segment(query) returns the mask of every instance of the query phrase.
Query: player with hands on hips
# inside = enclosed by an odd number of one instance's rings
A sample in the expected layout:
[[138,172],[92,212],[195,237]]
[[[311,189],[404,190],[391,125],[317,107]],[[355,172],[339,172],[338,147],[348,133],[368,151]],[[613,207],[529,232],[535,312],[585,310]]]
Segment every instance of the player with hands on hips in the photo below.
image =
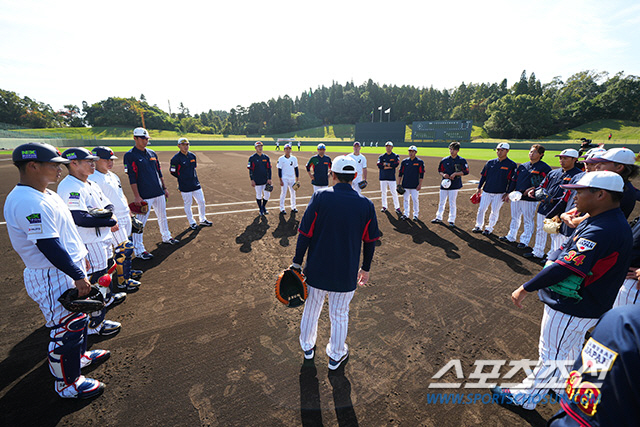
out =
[[[163,243],[174,245],[178,244],[179,240],[172,237],[167,223],[166,204],[169,194],[164,181],[158,156],[154,151],[147,148],[150,138],[147,130],[140,127],[133,130],[135,146],[125,154],[123,159],[125,168],[134,197],[134,202],[138,207],[145,201],[149,207],[146,213],[136,214],[137,219],[145,226],[152,208],[157,217]],[[143,233],[133,233],[132,238],[134,246],[135,256],[145,260],[149,260],[154,257],[144,248]]]
[[459,190],[462,186],[462,175],[469,175],[469,168],[466,160],[458,155],[460,148],[460,142],[452,142],[449,146],[450,156],[443,158],[439,163],[438,171],[442,178],[440,187],[439,202],[439,206],[435,218],[430,222],[435,223],[442,223],[445,206],[448,198],[449,202],[449,214],[448,221],[449,227],[454,227],[457,210],[457,198]]
[[57,299],[66,291],[76,287],[80,296],[87,296],[91,288],[85,272],[84,258],[88,252],[73,221],[71,213],[57,193],[49,190],[47,186],[58,181],[61,175],[61,165],[69,162],[51,145],[43,143],[25,143],[13,150],[12,159],[19,172],[19,182],[7,196],[4,206],[4,216],[12,246],[25,264],[24,281],[27,293],[39,306],[50,331],[50,341],[48,345],[48,360],[50,371],[55,379],[54,387],[57,394],[64,398],[91,398],[103,393],[104,384],[81,374],[82,367],[101,362],[109,358],[110,352],[103,350],[87,350],[86,336],[87,314],[67,311]]
[[194,198],[198,206],[198,216],[201,227],[209,227],[213,224],[206,219],[206,206],[203,192],[196,172],[197,164],[197,158],[189,149],[190,144],[187,138],[179,138],[178,143],[179,152],[170,160],[170,173],[178,179],[178,187],[183,199],[185,211],[190,228],[194,230],[198,228],[194,219],[191,207]]
[[278,173],[281,188],[280,201],[280,212],[285,214],[285,201],[287,192],[289,190],[291,206],[291,213],[297,213],[296,202],[296,190],[299,185],[298,177],[299,178],[298,160],[295,156],[291,155],[292,147],[290,143],[284,144],[284,155],[279,158],[277,163]]
[[361,146],[360,142],[355,141],[353,145],[353,152],[348,155],[349,157],[353,158],[357,165],[357,174],[352,183],[353,188],[358,194],[362,194],[361,191],[366,187],[367,183],[367,161],[364,155],[360,154]]
[[425,170],[424,162],[416,156],[417,152],[417,147],[413,145],[408,148],[409,157],[402,160],[398,174],[399,186],[403,187],[405,191],[403,195],[404,203],[404,213],[400,218],[405,220],[409,218],[410,210],[410,200],[413,200],[413,220],[418,220],[419,212],[419,194],[424,176]]
[[[99,158],[84,148],[69,148],[62,153],[62,157],[70,161],[66,166],[70,174],[62,180],[58,186],[57,192],[69,209],[76,225],[80,236],[88,252],[86,259],[88,264],[87,273],[91,284],[97,284],[101,278],[107,274],[108,261],[112,238],[111,230],[118,230],[119,226],[112,212],[113,206],[96,183],[87,179],[95,170],[95,161]],[[107,336],[120,332],[121,326],[119,322],[105,320],[107,307],[121,303],[126,297],[126,293],[120,292],[113,294],[108,286],[99,286],[105,298],[105,307],[101,310],[89,314],[88,334]],[[96,216],[91,212],[95,209],[103,209],[111,211],[108,216]]]
[[252,187],[254,187],[256,194],[256,201],[258,205],[260,217],[268,214],[266,207],[267,202],[270,197],[270,192],[273,190],[271,178],[271,166],[269,157],[265,154],[263,154],[263,143],[260,141],[256,141],[254,145],[256,152],[249,159],[247,167],[248,169]]
[[619,175],[608,171],[586,173],[576,184],[567,184],[562,187],[577,190],[576,205],[581,212],[589,213],[589,217],[578,226],[571,238],[565,245],[551,254],[544,269],[533,278],[515,290],[510,297],[519,309],[528,293],[538,291],[538,297],[544,304],[539,345],[539,363],[523,383],[511,389],[494,388],[493,392],[501,397],[502,401],[532,410],[551,387],[560,395],[563,391],[562,369],[558,368],[558,363],[575,360],[579,355],[587,331],[596,324],[597,320],[610,309],[625,278],[630,264],[632,243],[631,229],[619,207],[623,189],[623,180]]
[[395,210],[397,214],[402,214],[400,207],[398,195],[396,190],[397,188],[396,177],[395,172],[400,163],[399,156],[393,152],[393,144],[390,140],[385,143],[385,153],[379,156],[377,163],[379,170],[379,177],[381,193],[382,212],[386,212],[388,207],[387,200],[387,191],[391,192]]
[[[498,144],[496,148],[497,158],[488,161],[483,168],[481,172],[481,178],[477,189],[476,194],[482,195],[478,209],[475,227],[472,230],[473,233],[481,233],[486,236],[491,234],[499,218],[499,212],[504,202],[509,201],[509,193],[513,188],[512,178],[517,166],[515,162],[508,158],[508,153],[510,148],[509,144],[504,142]],[[491,205],[491,212],[487,227],[483,230],[486,212]]]
[[[305,253],[309,251],[304,269],[308,291],[301,322],[300,343],[306,359],[313,359],[315,355],[317,334],[317,324],[325,299],[328,294],[331,326],[331,336],[325,351],[330,358],[328,366],[329,370],[335,370],[345,363],[349,355],[349,351],[346,341],[349,317],[349,305],[358,284],[363,285],[367,283],[376,243],[380,235],[373,203],[353,190],[351,183],[356,174],[357,165],[354,160],[347,156],[338,156],[333,163],[332,171],[333,187],[314,193],[300,223],[298,240],[292,267],[300,270]],[[360,265],[360,254],[361,250],[364,256]]]
[[[326,149],[325,144],[321,143],[317,145],[317,155],[311,157],[307,163],[306,168],[308,174],[311,179],[311,183],[315,192],[321,189],[327,188],[329,183],[328,179],[331,168],[331,158],[325,155]],[[313,168],[313,174],[311,171]]]

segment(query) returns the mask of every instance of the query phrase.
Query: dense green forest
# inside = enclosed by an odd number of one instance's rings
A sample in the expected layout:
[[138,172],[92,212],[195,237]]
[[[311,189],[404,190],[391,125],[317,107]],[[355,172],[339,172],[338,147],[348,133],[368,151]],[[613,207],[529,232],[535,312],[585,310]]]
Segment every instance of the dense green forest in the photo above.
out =
[[380,115],[390,107],[391,121],[403,121],[408,124],[421,120],[472,119],[475,125],[482,126],[490,137],[532,139],[562,132],[592,121],[608,119],[640,122],[640,77],[618,73],[611,77],[607,72],[584,71],[574,74],[565,81],[558,77],[547,83],[541,83],[532,72],[529,76],[524,70],[518,81],[509,87],[506,78],[499,83],[462,83],[454,89],[419,88],[412,86],[379,85],[371,80],[360,85],[334,83],[329,87],[322,86],[303,93],[293,99],[287,95],[266,101],[253,103],[247,107],[239,105],[229,111],[213,111],[191,114],[189,108],[180,103],[178,111],[169,113],[147,102],[145,96],[126,98],[112,97],[94,104],[68,105],[56,112],[49,105],[10,91],[0,89],[0,123],[30,128],[44,128],[94,126],[141,126],[143,116],[146,128],[184,133],[265,135],[278,134],[330,124],[349,124],[380,119]]

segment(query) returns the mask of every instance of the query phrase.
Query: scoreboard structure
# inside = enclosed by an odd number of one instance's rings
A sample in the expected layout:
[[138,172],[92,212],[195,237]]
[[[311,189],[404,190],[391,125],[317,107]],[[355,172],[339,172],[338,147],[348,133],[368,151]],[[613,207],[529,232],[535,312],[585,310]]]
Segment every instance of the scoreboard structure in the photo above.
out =
[[356,123],[354,140],[361,142],[363,144],[379,143],[384,145],[387,141],[391,141],[395,144],[403,144],[405,139],[406,125],[404,122],[391,122],[371,123],[367,122],[365,123]]
[[412,129],[412,140],[450,141],[471,141],[472,120],[445,120],[443,121],[425,121],[413,122]]

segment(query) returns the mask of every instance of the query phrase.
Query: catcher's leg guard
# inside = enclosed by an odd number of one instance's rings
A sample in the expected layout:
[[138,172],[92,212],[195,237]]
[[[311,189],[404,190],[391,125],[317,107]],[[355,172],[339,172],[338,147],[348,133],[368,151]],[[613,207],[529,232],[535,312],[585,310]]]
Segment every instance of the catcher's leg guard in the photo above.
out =
[[115,250],[116,272],[116,289],[128,292],[135,292],[140,284],[139,282],[131,278],[131,264],[134,250],[133,245],[130,241],[125,241],[117,246]]
[[62,382],[67,386],[72,384],[77,380],[80,375],[80,363],[81,357],[86,349],[86,338],[87,316],[85,313],[72,313],[62,320],[62,322],[51,329],[50,336],[51,340],[48,349],[48,359],[50,371],[57,381]]

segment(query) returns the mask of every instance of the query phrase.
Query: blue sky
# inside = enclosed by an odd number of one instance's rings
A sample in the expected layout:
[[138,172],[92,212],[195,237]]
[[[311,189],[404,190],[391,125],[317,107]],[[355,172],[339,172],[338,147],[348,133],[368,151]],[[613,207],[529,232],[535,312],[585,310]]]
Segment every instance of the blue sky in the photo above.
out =
[[182,101],[194,114],[211,108],[228,110],[238,104],[245,105],[287,94],[293,98],[306,90],[335,82],[361,84],[370,78],[381,84],[410,85],[442,89],[456,87],[462,82],[499,82],[506,77],[511,86],[524,70],[534,73],[544,83],[559,75],[564,80],[578,71],[591,70],[640,75],[640,3],[632,1],[548,0],[523,2],[500,0],[446,2],[442,1],[334,1],[312,2],[290,1],[239,1],[229,2],[193,1],[171,2],[138,0],[101,2],[75,1],[58,2],[22,0],[18,1],[0,0],[0,88],[29,96],[58,109],[67,104],[95,103],[110,96],[137,97],[144,93],[148,101],[166,110],[169,100],[174,110]]

